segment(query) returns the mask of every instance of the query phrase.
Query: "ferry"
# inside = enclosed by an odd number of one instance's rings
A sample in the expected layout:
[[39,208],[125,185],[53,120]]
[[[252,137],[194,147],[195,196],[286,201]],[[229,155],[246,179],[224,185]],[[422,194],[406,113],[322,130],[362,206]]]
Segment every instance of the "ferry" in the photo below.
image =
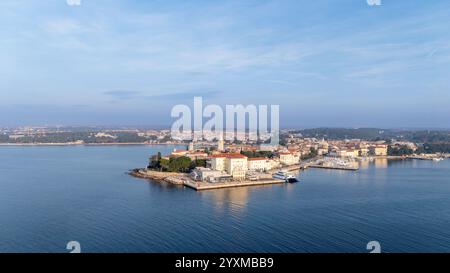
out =
[[298,182],[298,180],[295,176],[284,171],[279,171],[275,173],[274,173],[272,177],[276,179],[278,179],[286,181],[288,183],[293,183]]

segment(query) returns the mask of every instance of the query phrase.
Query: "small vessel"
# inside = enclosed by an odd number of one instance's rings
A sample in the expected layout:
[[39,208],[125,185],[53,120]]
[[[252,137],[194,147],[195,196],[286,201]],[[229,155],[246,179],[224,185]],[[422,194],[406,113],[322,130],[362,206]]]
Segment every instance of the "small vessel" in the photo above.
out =
[[444,158],[433,158],[433,162],[434,161],[438,162],[444,160]]
[[294,175],[287,173],[289,172],[282,171],[278,171],[272,175],[273,178],[283,180],[287,182],[288,183],[293,183],[298,182],[298,180]]

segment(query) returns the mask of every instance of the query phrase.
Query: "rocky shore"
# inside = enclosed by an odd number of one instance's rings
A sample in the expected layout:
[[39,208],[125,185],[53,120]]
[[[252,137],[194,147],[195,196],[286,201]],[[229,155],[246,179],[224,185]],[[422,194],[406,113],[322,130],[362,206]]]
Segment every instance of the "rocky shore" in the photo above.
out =
[[134,176],[139,178],[150,179],[154,181],[163,182],[161,181],[167,182],[178,185],[183,185],[184,182],[186,178],[186,174],[181,173],[165,172],[154,171],[142,168],[140,169],[135,169],[131,171],[130,170],[130,175]]

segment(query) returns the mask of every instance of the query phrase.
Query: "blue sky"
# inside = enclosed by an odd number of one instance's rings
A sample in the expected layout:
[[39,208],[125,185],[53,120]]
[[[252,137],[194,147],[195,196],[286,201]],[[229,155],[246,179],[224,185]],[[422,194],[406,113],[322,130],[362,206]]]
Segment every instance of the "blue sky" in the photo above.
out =
[[365,0],[265,1],[195,1],[81,0],[80,6],[70,6],[63,0],[1,0],[0,6],[0,127],[22,125],[170,125],[173,120],[170,116],[172,106],[179,103],[192,104],[194,95],[203,96],[205,103],[230,104],[280,104],[281,127],[317,127],[322,126],[345,127],[450,127],[450,1],[420,1],[382,0],[381,6],[369,6]]

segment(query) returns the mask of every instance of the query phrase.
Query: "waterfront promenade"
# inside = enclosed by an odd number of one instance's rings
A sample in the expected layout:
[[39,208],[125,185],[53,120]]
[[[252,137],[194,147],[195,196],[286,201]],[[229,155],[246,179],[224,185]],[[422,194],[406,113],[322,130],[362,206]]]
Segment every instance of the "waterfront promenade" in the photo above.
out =
[[198,182],[190,180],[186,180],[184,181],[184,185],[190,188],[194,189],[198,191],[205,190],[219,189],[228,188],[238,187],[253,186],[257,186],[275,184],[282,184],[286,183],[285,181],[278,179],[262,179],[254,181],[245,180],[241,181],[223,182],[214,183],[204,182]]
[[176,185],[183,185],[198,191],[202,190],[206,190],[237,187],[252,186],[275,184],[282,184],[287,182],[279,179],[269,178],[262,178],[254,181],[252,180],[230,181],[226,182],[220,182],[214,183],[195,181],[190,178],[188,174],[179,173],[161,172],[154,171],[142,169],[135,169],[130,172],[130,175],[140,178],[149,179],[159,182],[167,182]]

